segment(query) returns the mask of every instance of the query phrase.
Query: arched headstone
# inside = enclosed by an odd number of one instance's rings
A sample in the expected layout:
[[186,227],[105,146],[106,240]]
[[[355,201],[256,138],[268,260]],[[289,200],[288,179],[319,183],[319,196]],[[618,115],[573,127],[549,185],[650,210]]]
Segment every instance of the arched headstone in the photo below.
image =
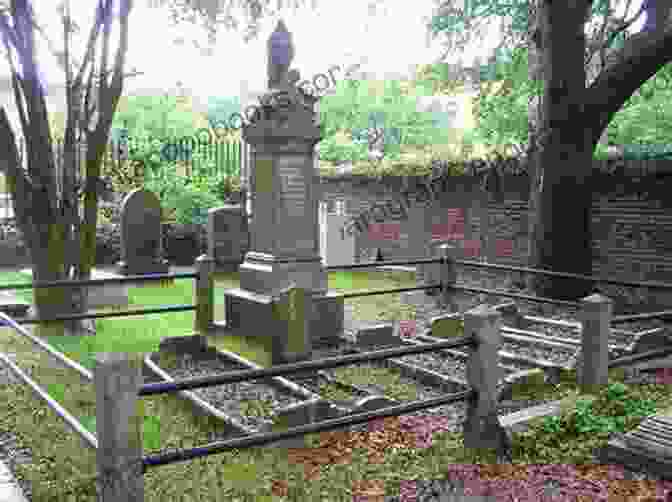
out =
[[209,209],[208,214],[207,232],[208,250],[208,255],[215,260],[217,272],[230,272],[237,271],[249,246],[249,235],[246,215],[240,204],[228,204],[217,208]]
[[129,193],[122,202],[121,217],[121,256],[122,260],[118,265],[119,273],[126,275],[141,275],[146,274],[169,273],[169,264],[162,256],[161,206],[158,197],[152,192],[142,189],[136,189]]

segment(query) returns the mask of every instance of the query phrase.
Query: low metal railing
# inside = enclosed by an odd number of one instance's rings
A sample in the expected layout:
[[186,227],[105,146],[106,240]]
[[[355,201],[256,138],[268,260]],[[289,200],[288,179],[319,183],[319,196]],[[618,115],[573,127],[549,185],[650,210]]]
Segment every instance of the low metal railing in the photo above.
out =
[[[91,446],[96,448],[103,501],[126,502],[143,500],[143,476],[148,468],[188,460],[237,448],[260,446],[304,435],[367,422],[373,419],[400,415],[465,400],[470,406],[470,418],[465,425],[465,447],[506,447],[504,436],[485,434],[479,427],[501,427],[494,412],[494,422],[483,419],[492,415],[496,399],[478,399],[479,393],[491,393],[496,387],[497,354],[501,339],[499,321],[501,313],[489,308],[477,308],[465,314],[465,336],[447,341],[402,348],[396,348],[283,365],[256,370],[249,370],[161,383],[142,384],[142,373],[122,354],[98,353],[94,375],[75,363],[68,365],[67,358],[31,335],[5,314],[0,315],[14,330],[27,337],[89,381],[96,383],[96,408],[98,440],[104,434],[105,453],[101,451],[96,438],[3,354],[0,359],[55,411]],[[139,431],[131,431],[129,422],[137,411],[136,402],[139,397],[245,381],[268,378],[431,352],[467,345],[471,352],[468,365],[473,367],[467,373],[471,389],[437,398],[384,408],[374,411],[296,427],[286,431],[260,434],[213,443],[181,451],[143,456]],[[408,261],[379,262],[327,268],[332,270],[415,264],[438,265],[438,283],[409,288],[343,293],[343,299],[365,296],[423,290],[440,289],[447,299],[456,291],[476,292],[539,302],[564,304],[582,308],[582,349],[589,359],[581,368],[581,386],[594,385],[604,380],[608,369],[651,354],[641,354],[608,362],[608,336],[611,320],[611,301],[604,297],[589,297],[580,302],[570,302],[455,284],[454,268],[459,262],[451,259],[447,246],[442,246],[442,257]],[[197,272],[192,274],[166,274],[83,281],[81,285],[189,278],[197,279],[196,305],[167,307],[123,312],[62,316],[53,320],[62,320],[133,315],[197,309],[197,326],[204,328],[212,327],[213,259],[201,257],[196,262]],[[21,289],[27,287],[73,286],[78,281],[59,281],[38,285],[6,286],[1,289]]]

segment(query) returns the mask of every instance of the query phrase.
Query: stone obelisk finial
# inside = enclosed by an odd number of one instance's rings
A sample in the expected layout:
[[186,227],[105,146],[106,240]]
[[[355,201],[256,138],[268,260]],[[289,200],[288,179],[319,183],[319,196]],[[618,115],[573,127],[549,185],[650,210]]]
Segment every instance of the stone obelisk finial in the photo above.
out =
[[269,89],[277,89],[285,87],[288,81],[289,68],[294,56],[294,48],[291,34],[284,23],[281,19],[267,42],[268,62],[268,85]]

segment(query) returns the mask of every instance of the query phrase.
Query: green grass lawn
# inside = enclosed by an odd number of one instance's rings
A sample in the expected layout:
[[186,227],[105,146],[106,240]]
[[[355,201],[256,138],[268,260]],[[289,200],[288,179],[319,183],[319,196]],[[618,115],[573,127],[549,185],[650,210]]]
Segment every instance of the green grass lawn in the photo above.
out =
[[[120,317],[96,320],[97,337],[45,336],[48,342],[87,368],[92,369],[95,352],[123,352],[144,353],[156,351],[162,338],[173,336],[183,336],[193,332],[194,322],[194,312],[187,311],[139,316]],[[194,303],[194,280],[175,280],[170,287],[163,287],[151,282],[135,286],[129,286],[129,305],[124,307],[99,309],[95,312],[115,311]],[[329,288],[339,292],[358,290],[390,289],[415,286],[414,276],[408,273],[386,272],[377,272],[373,279],[368,272],[329,272]],[[392,320],[401,318],[398,312],[402,310],[398,295],[379,295],[347,301],[353,305],[355,318],[361,320]],[[253,337],[226,337],[212,337],[211,343],[219,349],[225,349],[238,353],[263,366],[270,364],[270,338],[265,336]],[[217,274],[215,282],[215,320],[225,320],[224,291],[239,287],[238,273]],[[0,284],[26,283],[26,277],[18,273],[0,274]],[[32,289],[20,290],[21,298],[32,303]]]
[[[387,496],[398,494],[401,481],[417,479],[445,479],[450,467],[462,463],[494,463],[494,456],[488,452],[473,452],[464,450],[461,433],[434,433],[434,444],[428,448],[387,449],[382,463],[371,462],[367,451],[355,449],[349,462],[341,464],[326,463],[321,466],[318,480],[307,480],[302,464],[291,461],[287,450],[256,448],[232,451],[151,469],[145,474],[145,500],[149,502],[170,500],[283,501],[307,501],[311,500],[352,501],[353,485],[359,482],[379,481],[384,483]],[[559,419],[540,421],[527,432],[514,435],[514,463],[589,463],[594,448],[606,444],[609,434],[616,430],[632,430],[646,414],[672,406],[668,385],[618,386],[619,372],[610,375],[613,386],[596,398],[584,399],[568,381],[564,393],[575,398],[578,404]],[[31,449],[36,462],[17,466],[17,475],[31,482],[34,501],[94,500],[95,452],[89,451],[64,422],[24,385],[0,387],[0,430],[12,431],[23,446]],[[49,343],[91,370],[97,351],[127,352],[137,357],[156,350],[162,337],[184,335],[193,332],[193,311],[97,320],[97,335],[89,337],[47,337]],[[211,442],[223,428],[217,420],[194,414],[189,403],[170,395],[142,397],[144,452],[194,447]],[[56,364],[30,342],[7,328],[0,328],[0,352],[17,354],[16,362],[24,371],[29,370],[36,381],[59,399],[59,403],[82,420],[91,431],[95,428],[95,393],[92,385],[81,381],[73,372]],[[130,308],[193,303],[193,280],[177,280],[170,288],[149,284],[129,288]],[[415,284],[410,277],[384,273],[349,272],[329,275],[329,287],[340,291],[392,288]],[[413,313],[399,308],[399,294],[358,298],[352,302],[356,318],[387,320],[407,318]],[[216,319],[223,319],[223,290],[238,286],[237,274],[218,275],[216,285]],[[230,339],[226,348],[263,360],[265,350],[262,343]],[[287,482],[288,494],[282,497],[272,494],[271,487],[276,480]],[[321,435],[306,436],[308,445],[317,447]],[[13,277],[2,276],[0,283],[24,282]]]

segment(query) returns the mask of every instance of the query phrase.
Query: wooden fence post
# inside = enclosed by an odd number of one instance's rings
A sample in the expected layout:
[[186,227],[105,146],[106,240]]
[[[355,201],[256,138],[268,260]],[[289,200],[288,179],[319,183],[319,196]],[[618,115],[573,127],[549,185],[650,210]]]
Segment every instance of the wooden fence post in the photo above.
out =
[[472,449],[496,449],[499,454],[510,449],[510,442],[505,430],[501,425],[497,413],[497,398],[498,382],[503,376],[503,370],[499,364],[498,354],[502,341],[500,330],[501,320],[501,314],[496,310],[486,305],[481,305],[464,313],[464,324],[465,336],[473,335],[476,346],[471,346],[467,367],[467,377],[469,386],[476,391],[477,395],[468,401],[467,419],[464,424],[464,447]]
[[599,387],[608,384],[608,346],[610,330],[610,325],[613,309],[613,301],[609,298],[599,294],[594,294],[581,299],[582,306],[580,316],[582,327],[582,345],[576,366],[577,384],[581,387],[582,391],[590,393],[599,391]]
[[194,330],[203,335],[207,334],[213,326],[214,322],[214,277],[215,259],[205,254],[198,257],[195,262],[195,268],[198,276],[196,280],[195,295],[196,313],[195,317]]
[[140,358],[130,360],[126,353],[96,353],[94,376],[96,394],[96,432],[99,446],[96,452],[98,473],[99,500],[103,502],[144,502],[144,476],[142,465],[143,446],[141,428],[143,415],[142,400],[138,400],[138,390],[143,384]]

